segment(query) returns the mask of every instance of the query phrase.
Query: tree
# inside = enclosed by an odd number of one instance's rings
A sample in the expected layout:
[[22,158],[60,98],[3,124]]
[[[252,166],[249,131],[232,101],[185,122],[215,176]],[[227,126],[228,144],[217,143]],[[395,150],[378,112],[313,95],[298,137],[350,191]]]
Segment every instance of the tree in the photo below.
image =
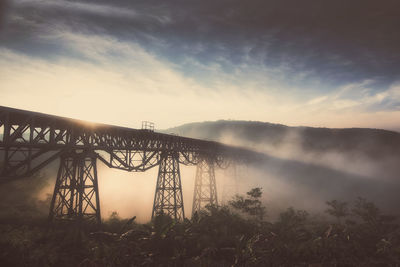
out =
[[349,211],[348,203],[335,200],[331,200],[333,201],[327,201],[326,203],[329,207],[329,208],[325,210],[325,212],[337,218],[338,222],[341,223],[341,219],[349,215],[350,212]]
[[247,193],[247,197],[245,198],[242,196],[236,195],[233,200],[229,201],[229,205],[238,210],[251,216],[252,216],[258,220],[262,221],[263,220],[265,215],[266,215],[266,208],[262,205],[261,201],[262,193],[262,188],[257,187],[252,189],[248,192]]

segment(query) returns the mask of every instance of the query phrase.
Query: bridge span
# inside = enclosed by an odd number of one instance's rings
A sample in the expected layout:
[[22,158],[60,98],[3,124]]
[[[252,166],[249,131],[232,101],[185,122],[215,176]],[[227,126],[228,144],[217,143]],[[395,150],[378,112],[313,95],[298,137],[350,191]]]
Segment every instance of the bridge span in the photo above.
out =
[[151,129],[134,129],[90,122],[0,106],[0,182],[4,182],[30,176],[55,160],[59,160],[59,166],[49,214],[49,220],[91,220],[100,223],[100,206],[98,184],[97,159],[109,167],[132,172],[142,172],[154,167],[159,167],[152,213],[152,217],[162,213],[166,214],[178,220],[185,218],[183,202],[181,178],[179,164],[190,165],[197,165],[193,204],[193,212],[198,211],[207,204],[218,205],[215,177],[215,167],[226,168],[230,163],[239,162],[247,163],[262,160],[266,155],[242,148],[230,146],[217,142],[190,138],[155,132]]

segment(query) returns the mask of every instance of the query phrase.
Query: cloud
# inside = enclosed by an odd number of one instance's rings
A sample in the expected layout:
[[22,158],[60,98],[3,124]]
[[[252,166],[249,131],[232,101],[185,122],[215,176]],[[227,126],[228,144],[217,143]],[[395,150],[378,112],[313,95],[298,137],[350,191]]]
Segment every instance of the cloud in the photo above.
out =
[[[201,83],[182,74],[179,67],[152,54],[136,43],[121,41],[106,35],[85,35],[68,32],[62,32],[54,38],[63,45],[63,49],[77,55],[73,57],[59,55],[56,61],[21,54],[9,49],[0,49],[0,78],[2,98],[0,104],[100,122],[137,127],[140,121],[146,119],[156,122],[158,127],[165,127],[195,119],[218,117],[233,117],[237,115],[236,108],[240,108],[243,112],[240,116],[248,116],[271,100],[268,94],[260,93],[252,84],[245,81],[235,82],[240,78],[230,77],[221,73],[222,78],[215,74],[212,88],[206,87]],[[241,93],[241,85],[249,89],[246,94]]]
[[329,94],[313,98],[306,103],[307,108],[308,107],[323,109],[330,109],[339,111],[348,110],[370,112],[393,111],[400,111],[400,87],[398,84],[394,84],[385,90],[376,90],[370,85],[375,82],[372,80],[367,80],[357,83],[349,84],[339,88]]
[[15,2],[15,6],[20,9],[36,9],[43,12],[50,12],[61,11],[69,13],[71,15],[76,14],[86,16],[93,15],[110,19],[122,19],[134,21],[139,21],[156,22],[164,24],[171,20],[168,16],[160,14],[159,15],[137,11],[134,6],[128,6],[112,5],[108,2],[103,3],[91,2],[59,0],[49,1],[51,0],[23,0],[21,1]]
[[75,2],[60,0],[51,1],[45,0],[24,0],[16,2],[16,5],[23,8],[30,8],[51,9],[57,9],[68,10],[73,12],[86,13],[91,13],[102,16],[109,17],[119,17],[134,18],[140,15],[132,9],[126,9],[102,4],[90,3],[79,2]]
[[[307,0],[303,7],[270,1],[252,1],[245,4],[240,1],[171,1],[167,4],[156,0],[143,2],[135,1],[46,1],[25,0],[12,2],[7,8],[6,27],[0,33],[0,45],[2,56],[0,71],[4,105],[14,105],[52,113],[55,109],[60,115],[81,116],[82,109],[68,110],[68,106],[84,105],[84,98],[94,99],[87,119],[132,125],[133,119],[114,121],[132,109],[139,117],[160,122],[165,127],[197,120],[232,119],[249,119],[282,123],[323,126],[353,125],[355,118],[366,120],[355,125],[368,126],[374,118],[386,116],[384,127],[393,127],[394,117],[398,109],[398,95],[394,88],[399,75],[391,69],[400,61],[395,61],[397,36],[392,34],[396,22],[389,4],[377,7],[373,13],[369,8],[375,4],[367,0],[359,10],[351,3],[344,8],[332,2],[325,6]],[[42,95],[47,101],[46,105],[22,104],[17,98],[24,95]],[[369,18],[375,18],[384,29],[365,26]],[[107,106],[109,99],[119,99],[120,103],[112,105],[111,110],[103,111],[102,106]],[[381,43],[373,38],[382,34],[381,29],[385,34]],[[339,14],[348,25],[337,19]],[[361,46],[369,37],[372,41]]]
[[391,111],[395,110],[396,111],[400,111],[400,86],[399,84],[395,84],[387,90],[382,92],[379,92],[367,98],[368,106],[368,110],[373,111]]
[[[138,43],[120,40],[110,35],[87,35],[64,31],[58,31],[42,37],[60,44],[60,48],[67,53],[58,55],[56,60],[26,55],[4,48],[0,50],[0,78],[2,98],[0,104],[83,119],[132,127],[140,127],[140,120],[150,120],[155,122],[160,129],[191,121],[223,119],[250,119],[286,123],[293,125],[327,125],[336,127],[340,125],[355,126],[377,125],[374,119],[377,115],[363,115],[368,105],[372,105],[375,98],[368,86],[374,82],[370,80],[341,87],[329,94],[318,97],[312,92],[306,93],[300,89],[284,87],[276,79],[275,75],[285,70],[273,69],[261,65],[241,64],[234,66],[234,74],[227,72],[217,63],[209,66],[189,57],[186,65],[202,69],[208,80],[194,79],[186,75],[180,66],[147,50]],[[387,113],[384,120],[377,120],[386,128],[394,122],[396,113]],[[396,90],[392,88],[380,98],[394,99]],[[361,98],[358,92],[364,92]]]
[[[47,42],[37,42],[37,36],[47,32],[49,28],[66,28],[82,34],[105,34],[127,41],[134,41],[154,53],[178,64],[185,64],[190,57],[205,65],[217,64],[226,72],[234,73],[234,66],[240,64],[258,64],[270,69],[285,70],[279,82],[286,85],[305,88],[321,86],[325,91],[350,83],[371,79],[378,81],[377,88],[382,87],[386,88],[398,79],[400,37],[396,34],[399,26],[399,12],[394,1],[377,2],[370,0],[345,2],[339,1],[326,1],[322,4],[312,0],[303,1],[301,6],[292,1],[228,1],[192,1],[172,0],[167,3],[158,0],[148,1],[67,1],[63,0],[51,1],[24,0],[14,2],[9,11],[10,16],[8,33],[3,34],[2,40],[8,48],[22,50],[27,53],[60,53],[56,45],[52,45],[50,51]],[[195,77],[201,75],[203,70],[191,67],[186,74]],[[11,18],[19,18],[18,23]]]

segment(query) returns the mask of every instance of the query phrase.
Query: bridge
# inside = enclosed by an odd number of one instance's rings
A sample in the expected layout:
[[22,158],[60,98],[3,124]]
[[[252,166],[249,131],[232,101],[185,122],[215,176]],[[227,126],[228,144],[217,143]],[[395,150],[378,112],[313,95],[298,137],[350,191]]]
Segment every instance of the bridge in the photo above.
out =
[[51,202],[49,216],[49,220],[88,220],[101,223],[97,165],[98,160],[109,167],[131,172],[143,172],[158,165],[158,174],[152,213],[152,217],[163,213],[181,221],[185,216],[183,203],[180,164],[197,165],[192,213],[197,212],[207,204],[218,205],[215,172],[216,167],[226,168],[232,162],[252,162],[262,160],[265,155],[242,148],[230,146],[212,141],[202,140],[155,132],[153,128],[144,123],[142,129],[134,129],[90,122],[0,106],[0,182],[4,182],[30,176],[55,160],[60,160],[54,191]]

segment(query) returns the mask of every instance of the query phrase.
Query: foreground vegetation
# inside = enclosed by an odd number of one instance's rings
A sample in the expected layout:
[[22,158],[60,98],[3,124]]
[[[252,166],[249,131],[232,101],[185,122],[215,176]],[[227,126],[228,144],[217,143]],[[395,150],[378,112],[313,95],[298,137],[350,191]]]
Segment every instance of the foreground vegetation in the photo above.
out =
[[145,224],[135,224],[135,218],[121,220],[115,212],[100,228],[86,225],[79,229],[70,224],[48,226],[43,220],[37,219],[16,223],[2,221],[0,225],[0,266],[400,266],[400,231],[395,217],[382,214],[374,204],[359,197],[353,205],[338,201],[327,202],[327,219],[310,215],[305,211],[290,208],[283,212],[275,222],[266,221],[266,210],[261,203],[261,188],[255,188],[243,196],[236,196],[227,206],[217,207],[208,207],[206,211],[197,214],[190,220],[177,222],[166,216],[158,216],[152,222]]

